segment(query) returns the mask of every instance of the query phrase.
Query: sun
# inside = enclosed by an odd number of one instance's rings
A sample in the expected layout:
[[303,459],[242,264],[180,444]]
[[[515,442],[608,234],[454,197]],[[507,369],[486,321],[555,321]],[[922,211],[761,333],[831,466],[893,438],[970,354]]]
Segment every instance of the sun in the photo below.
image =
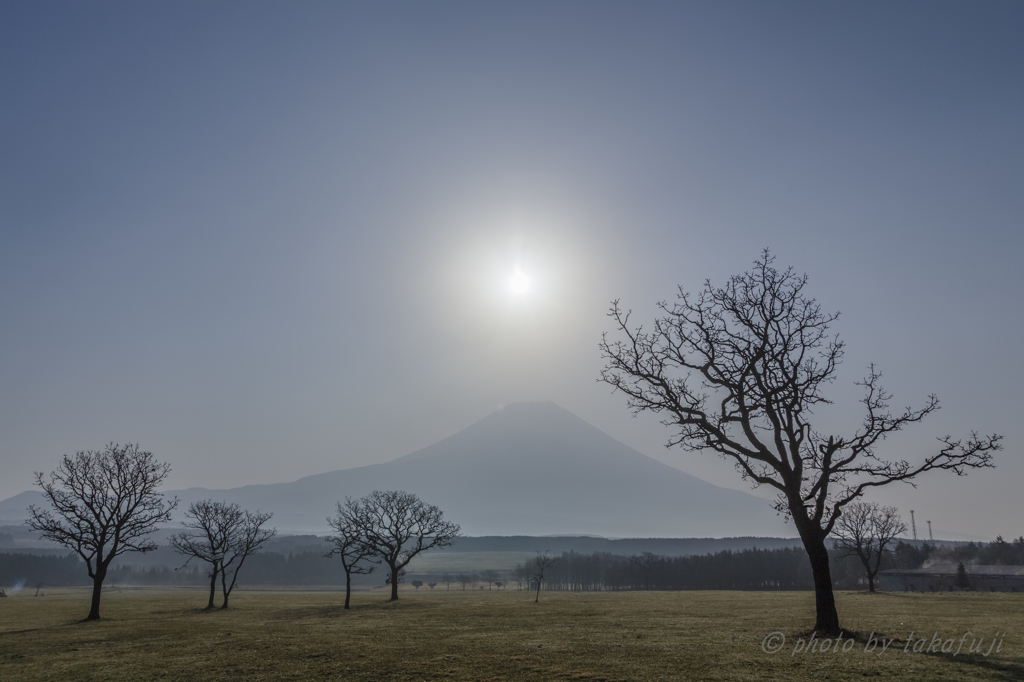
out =
[[525,294],[530,288],[530,281],[522,271],[516,271],[509,280],[509,288],[513,294]]

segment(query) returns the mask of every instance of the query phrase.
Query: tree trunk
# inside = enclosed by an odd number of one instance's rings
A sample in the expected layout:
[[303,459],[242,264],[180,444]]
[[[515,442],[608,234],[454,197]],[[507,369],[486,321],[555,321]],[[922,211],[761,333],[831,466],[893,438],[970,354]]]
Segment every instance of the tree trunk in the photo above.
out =
[[346,597],[344,607],[346,610],[350,609],[350,603],[351,583],[350,572],[346,570]]
[[828,554],[823,538],[812,537],[808,538],[802,537],[803,544],[810,560],[815,588],[816,610],[816,622],[814,630],[820,634],[831,636],[839,634],[839,621],[834,596]]
[[85,620],[96,620],[100,619],[99,608],[101,595],[102,583],[105,577],[105,573],[98,571],[93,578],[94,582],[92,594],[90,613]]
[[228,609],[228,604],[230,589],[227,585],[226,580],[226,568],[222,566],[220,570],[222,587],[223,602],[220,608],[223,609]]
[[214,599],[215,601],[216,583],[218,574],[215,568],[212,571],[210,591],[207,609],[213,609],[215,606]]
[[398,594],[398,577],[399,569],[392,566],[391,569],[391,597],[389,601],[394,601],[399,599]]
[[535,603],[539,603],[539,595],[541,588],[541,583],[542,582],[538,581],[537,586],[537,591],[535,601]]
[[875,593],[875,586],[874,582],[875,576],[873,573],[869,572],[867,574],[869,590],[869,593]]

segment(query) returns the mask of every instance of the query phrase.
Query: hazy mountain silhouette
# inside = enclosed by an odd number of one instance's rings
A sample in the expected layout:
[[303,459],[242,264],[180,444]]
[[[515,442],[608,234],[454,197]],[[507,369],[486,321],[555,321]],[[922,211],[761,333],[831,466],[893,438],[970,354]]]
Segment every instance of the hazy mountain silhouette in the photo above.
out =
[[[770,503],[743,492],[720,488],[641,454],[551,402],[511,404],[454,435],[424,449],[383,464],[326,472],[289,483],[247,486],[228,490],[189,489],[169,492],[182,498],[182,510],[192,501],[207,498],[237,502],[248,508],[274,512],[273,524],[286,531],[326,532],[325,517],[332,514],[335,502],[347,496],[359,497],[375,489],[405,489],[442,508],[447,518],[461,524],[465,535],[517,535],[590,534],[612,537],[792,536],[794,532],[771,508]],[[16,500],[22,510],[30,501],[24,493],[0,504],[0,518],[12,518],[7,506]]]

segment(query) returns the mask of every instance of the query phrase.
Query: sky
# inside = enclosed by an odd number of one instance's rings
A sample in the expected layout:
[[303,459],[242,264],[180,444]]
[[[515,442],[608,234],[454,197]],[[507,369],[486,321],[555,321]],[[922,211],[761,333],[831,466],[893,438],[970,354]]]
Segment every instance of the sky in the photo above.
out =
[[[631,418],[623,398],[596,381],[602,365],[598,345],[613,298],[650,321],[657,302],[746,270],[764,247],[809,277],[808,291],[826,310],[842,312],[834,327],[848,347],[822,427],[847,434],[860,423],[854,384],[874,361],[899,405],[919,406],[934,391],[943,410],[885,443],[882,454],[915,460],[935,450],[935,436],[997,432],[1006,437],[996,468],[959,478],[939,472],[873,497],[928,520],[946,537],[1024,536],[1021,447],[1024,217],[1024,5],[1012,2],[773,2],[262,3],[8,2],[0,9],[0,500],[31,488],[34,471],[53,470],[62,454],[133,441],[173,465],[168,487],[227,488],[388,461],[445,438],[510,402],[550,399],[633,448],[720,486],[748,490],[729,464],[712,456],[664,449],[669,433],[654,417]],[[524,293],[509,286],[517,272],[528,284]]]

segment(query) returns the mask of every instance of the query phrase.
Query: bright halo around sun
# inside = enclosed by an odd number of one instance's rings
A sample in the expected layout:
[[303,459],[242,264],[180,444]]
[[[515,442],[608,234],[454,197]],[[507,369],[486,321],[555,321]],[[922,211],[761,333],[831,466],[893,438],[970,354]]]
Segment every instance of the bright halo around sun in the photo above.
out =
[[513,294],[520,295],[527,293],[530,288],[530,280],[522,271],[516,271],[509,280],[509,289]]

